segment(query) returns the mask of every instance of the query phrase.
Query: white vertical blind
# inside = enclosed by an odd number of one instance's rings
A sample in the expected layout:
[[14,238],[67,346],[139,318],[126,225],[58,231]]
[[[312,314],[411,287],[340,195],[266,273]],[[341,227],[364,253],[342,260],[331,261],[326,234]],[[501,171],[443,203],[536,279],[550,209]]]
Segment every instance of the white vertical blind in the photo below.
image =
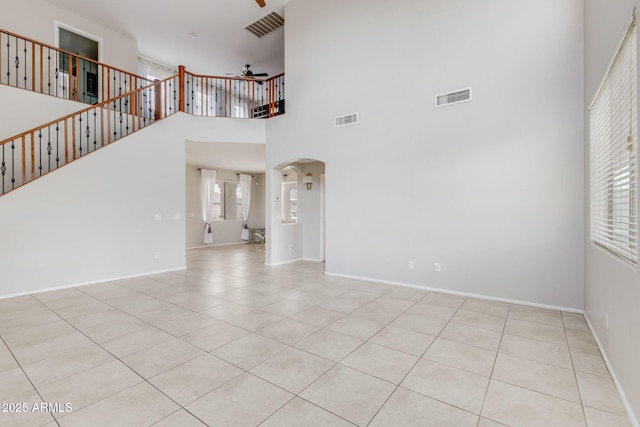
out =
[[632,263],[638,263],[637,244],[637,59],[636,27],[633,21],[618,50],[591,106],[589,115],[590,127],[591,179],[590,181],[591,199],[591,240]]

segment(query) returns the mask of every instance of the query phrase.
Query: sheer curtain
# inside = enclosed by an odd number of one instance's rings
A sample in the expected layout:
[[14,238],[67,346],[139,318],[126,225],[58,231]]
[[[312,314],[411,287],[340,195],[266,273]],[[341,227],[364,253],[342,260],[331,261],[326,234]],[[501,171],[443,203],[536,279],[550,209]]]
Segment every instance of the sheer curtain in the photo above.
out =
[[172,76],[178,74],[178,70],[172,67],[162,64],[156,62],[147,58],[138,55],[138,74],[147,78],[153,78],[161,80]]
[[203,239],[203,244],[213,244],[213,237],[211,227],[211,223],[216,177],[218,172],[202,169],[201,172],[200,189],[202,210],[203,214],[203,219],[205,223]]
[[251,183],[252,177],[249,175],[240,174],[239,181],[242,198],[243,221],[243,225],[241,235],[241,240],[250,240],[250,235],[249,230],[247,224],[250,203],[251,197]]

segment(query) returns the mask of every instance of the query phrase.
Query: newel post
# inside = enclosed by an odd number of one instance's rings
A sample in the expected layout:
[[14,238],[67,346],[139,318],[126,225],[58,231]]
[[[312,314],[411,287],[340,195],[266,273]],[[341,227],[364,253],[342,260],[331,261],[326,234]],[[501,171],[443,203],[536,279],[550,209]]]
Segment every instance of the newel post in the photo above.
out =
[[163,113],[163,95],[161,82],[158,78],[154,80],[155,102],[155,120],[159,120],[163,118],[164,114]]
[[185,112],[185,68],[182,64],[179,67],[179,111],[181,112]]

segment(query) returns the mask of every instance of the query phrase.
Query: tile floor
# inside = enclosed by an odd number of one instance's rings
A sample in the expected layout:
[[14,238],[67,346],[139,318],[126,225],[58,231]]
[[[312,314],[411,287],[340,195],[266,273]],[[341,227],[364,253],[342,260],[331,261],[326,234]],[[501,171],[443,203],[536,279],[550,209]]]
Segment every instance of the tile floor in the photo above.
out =
[[629,426],[621,401],[582,315],[474,299],[323,275],[323,264],[306,262],[266,268],[261,246],[241,245],[187,251],[187,270],[0,300],[0,426],[234,426],[483,426]]

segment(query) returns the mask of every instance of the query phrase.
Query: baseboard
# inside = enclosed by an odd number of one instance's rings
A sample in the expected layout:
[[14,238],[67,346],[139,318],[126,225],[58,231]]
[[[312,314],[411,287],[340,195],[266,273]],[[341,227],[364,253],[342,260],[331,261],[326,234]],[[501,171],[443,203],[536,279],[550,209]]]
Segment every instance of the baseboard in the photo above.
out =
[[265,262],[265,265],[268,266],[276,266],[288,264],[305,260],[302,258],[298,258],[296,259],[291,260],[275,263],[269,263]]
[[327,272],[325,270],[325,275],[347,278],[351,279],[398,286],[411,288],[442,293],[453,295],[468,297],[492,301],[502,302],[527,306],[538,308],[550,309],[555,310],[573,313],[584,314],[583,310],[573,308],[542,304],[525,301],[515,300],[463,292],[449,290],[399,282],[382,280],[371,278]]
[[632,427],[640,427],[640,424],[628,400],[623,388],[619,382],[616,374],[598,337],[585,311],[585,318],[602,356],[606,366],[610,374],[618,392]]
[[35,290],[7,295],[0,295],[0,300],[17,297],[37,294],[47,292],[79,287],[98,284],[108,282],[133,278],[170,272],[186,270],[186,266],[182,267],[155,271],[119,277],[102,279],[94,281],[84,282],[74,284]]
[[186,250],[202,249],[206,248],[215,247],[225,246],[234,245],[247,244],[251,242],[243,241],[237,241],[239,242],[223,243],[197,246],[191,247],[187,247]]

